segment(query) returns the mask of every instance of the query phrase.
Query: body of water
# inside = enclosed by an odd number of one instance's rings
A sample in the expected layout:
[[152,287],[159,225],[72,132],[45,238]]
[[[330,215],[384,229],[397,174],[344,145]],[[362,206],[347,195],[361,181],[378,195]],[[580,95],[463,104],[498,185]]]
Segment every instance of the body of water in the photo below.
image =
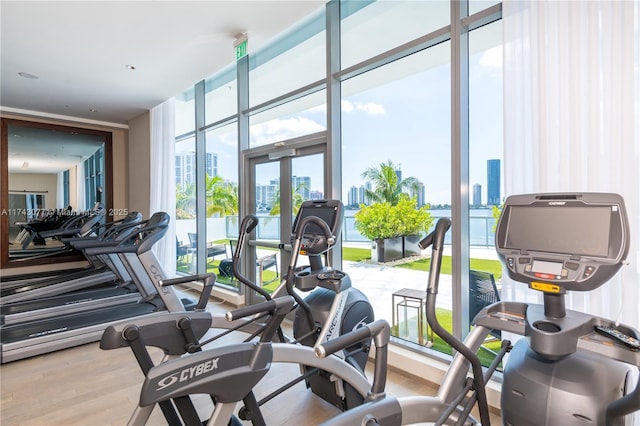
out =
[[[479,209],[471,209],[469,213],[470,217],[470,245],[475,246],[492,247],[494,243],[495,234],[493,230],[495,226],[495,220],[492,215],[492,208],[481,208]],[[260,224],[258,228],[258,239],[276,239],[278,234],[279,224],[279,217],[269,216],[268,213],[258,213],[260,220]],[[354,215],[358,210],[346,209],[344,216],[344,221],[342,231],[343,240],[349,242],[365,242],[369,241],[358,232],[355,227],[355,220]],[[434,209],[429,211],[434,218],[447,217],[451,217],[451,209]],[[445,242],[450,244],[450,233],[448,233]]]

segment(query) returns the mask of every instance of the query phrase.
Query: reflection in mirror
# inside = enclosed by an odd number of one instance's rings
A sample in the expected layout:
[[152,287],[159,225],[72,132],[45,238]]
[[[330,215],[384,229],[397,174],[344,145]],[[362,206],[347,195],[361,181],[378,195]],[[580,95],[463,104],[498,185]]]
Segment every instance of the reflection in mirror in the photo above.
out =
[[43,126],[21,121],[9,121],[6,125],[6,157],[7,197],[3,198],[2,215],[8,217],[2,222],[8,229],[3,229],[3,261],[19,264],[38,259],[38,263],[57,261],[61,255],[79,254],[59,237],[63,228],[79,229],[80,215],[86,215],[99,204],[104,208],[107,201],[106,154],[107,144],[110,140],[110,133],[48,125]]

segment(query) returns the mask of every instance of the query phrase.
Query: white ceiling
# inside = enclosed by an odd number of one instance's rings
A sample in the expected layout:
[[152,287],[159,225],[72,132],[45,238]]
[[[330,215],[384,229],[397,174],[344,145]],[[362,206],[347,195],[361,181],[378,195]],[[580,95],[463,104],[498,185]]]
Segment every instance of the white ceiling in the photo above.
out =
[[94,154],[104,142],[104,138],[96,135],[62,132],[32,127],[26,127],[10,125],[8,129],[9,144],[8,161],[8,170],[12,173],[34,173],[47,174],[56,173],[70,169],[82,162]]
[[[250,52],[258,49],[277,35],[323,6],[324,0],[271,1],[13,1],[0,0],[0,57],[1,69],[0,105],[4,111],[20,112],[24,110],[49,115],[62,115],[125,125],[128,121],[235,61],[234,36],[243,31],[248,32]],[[23,78],[18,73],[34,74],[38,79]],[[128,70],[125,65],[134,65],[136,70]]]

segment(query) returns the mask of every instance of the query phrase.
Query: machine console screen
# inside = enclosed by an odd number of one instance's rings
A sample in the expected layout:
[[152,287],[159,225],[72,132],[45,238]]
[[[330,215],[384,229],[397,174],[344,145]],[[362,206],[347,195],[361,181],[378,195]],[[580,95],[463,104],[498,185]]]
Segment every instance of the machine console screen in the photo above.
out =
[[545,208],[529,206],[512,206],[509,215],[509,227],[504,248],[523,249],[539,252],[567,253],[572,255],[608,257],[609,242],[611,206],[595,207],[579,207]]
[[608,193],[551,193],[513,195],[506,199],[496,229],[496,249],[500,258],[504,263],[511,278],[524,283],[539,282],[553,283],[560,291],[569,290],[587,291],[598,287],[612,277],[621,266],[629,251],[629,231],[624,202],[620,195]]
[[[340,234],[343,217],[343,207],[341,202],[337,200],[315,200],[311,201],[305,201],[300,208],[293,225],[293,235],[297,232],[298,225],[305,217],[314,216],[319,218],[327,223],[334,236],[338,236]],[[316,223],[310,222],[304,231],[304,236],[311,237],[318,235],[325,235],[322,230]]]
[[550,275],[560,276],[562,272],[563,263],[534,260],[532,263],[531,271],[535,273],[552,274]]

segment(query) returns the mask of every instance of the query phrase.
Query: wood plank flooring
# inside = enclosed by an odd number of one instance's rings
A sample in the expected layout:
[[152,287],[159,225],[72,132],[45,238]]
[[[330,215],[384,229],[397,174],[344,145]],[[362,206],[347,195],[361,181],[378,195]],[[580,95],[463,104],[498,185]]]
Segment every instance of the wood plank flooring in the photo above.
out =
[[[98,342],[85,345],[10,363],[0,366],[0,386],[1,390],[0,411],[0,422],[3,426],[80,425],[126,425],[137,402],[143,377],[129,349],[104,351],[98,348]],[[337,414],[338,410],[310,392],[302,382],[263,406],[263,413],[269,425],[315,425]],[[410,395],[430,395],[435,393],[435,388],[429,383],[415,377],[408,377],[390,370],[387,390],[388,394],[399,396]],[[273,389],[275,383],[283,383],[299,374],[298,367],[293,365],[274,365],[255,391],[258,396],[266,394],[265,388]],[[211,404],[205,396],[195,401],[203,419],[210,412]],[[156,408],[148,424],[164,425],[166,422],[160,411]],[[225,311],[232,308],[224,306],[212,305],[211,310]],[[231,342],[238,338],[229,336],[224,338]],[[499,424],[499,417],[495,415],[492,420]],[[158,352],[152,355],[157,359],[162,355]],[[367,377],[373,377],[370,370]]]

